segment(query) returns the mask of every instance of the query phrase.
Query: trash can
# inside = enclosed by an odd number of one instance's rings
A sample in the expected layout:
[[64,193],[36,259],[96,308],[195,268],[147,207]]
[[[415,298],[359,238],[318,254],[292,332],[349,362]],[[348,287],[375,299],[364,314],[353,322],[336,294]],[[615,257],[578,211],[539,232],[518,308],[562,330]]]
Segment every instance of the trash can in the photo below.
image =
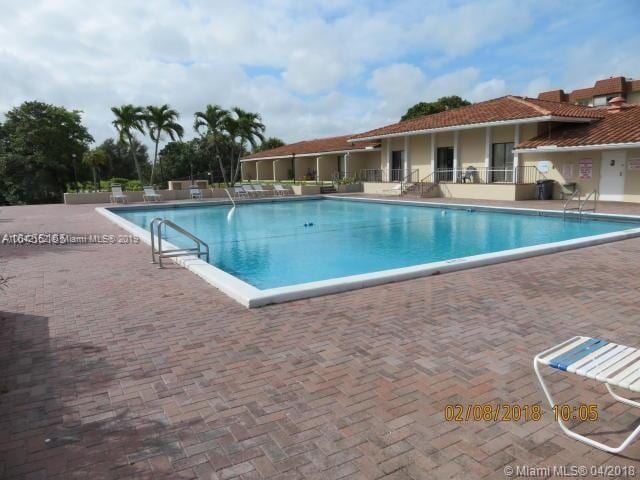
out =
[[538,180],[536,183],[536,200],[551,200],[553,197],[553,192],[554,180],[545,179],[543,180]]

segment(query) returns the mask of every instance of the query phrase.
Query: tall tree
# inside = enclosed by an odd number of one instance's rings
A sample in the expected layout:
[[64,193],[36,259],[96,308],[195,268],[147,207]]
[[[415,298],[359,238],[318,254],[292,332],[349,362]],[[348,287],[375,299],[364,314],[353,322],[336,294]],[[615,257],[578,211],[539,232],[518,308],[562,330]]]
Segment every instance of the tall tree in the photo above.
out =
[[[218,105],[207,105],[204,111],[195,113],[194,129],[201,137],[204,142],[203,147],[210,151],[212,157],[217,158],[224,182],[228,185],[227,175],[222,161],[221,150],[221,145],[225,140],[225,129],[230,116],[229,112]],[[211,170],[213,170],[213,161],[211,161]]]
[[[174,141],[178,138],[182,138],[184,133],[184,129],[177,121],[179,115],[177,111],[165,104],[161,106],[148,106],[146,110],[146,123],[149,134],[155,145],[154,157],[151,170],[150,184],[153,184],[155,167],[158,160],[158,147],[163,133],[167,135]],[[161,172],[161,163],[159,167]]]
[[280,147],[285,145],[285,142],[279,138],[275,137],[268,137],[259,145],[253,150],[253,153],[269,150]]
[[405,121],[411,119],[427,115],[438,113],[447,110],[469,105],[472,103],[456,95],[452,96],[444,96],[433,102],[420,102],[409,108],[405,114],[401,117],[401,121]]
[[99,148],[94,149],[86,152],[85,153],[82,160],[84,164],[90,167],[93,175],[94,189],[98,190],[97,172],[108,164],[108,158],[106,152]]
[[[110,137],[97,147],[102,150],[107,154],[107,165],[99,169],[100,173],[103,178],[110,178],[117,177],[129,179],[134,179],[137,175],[134,163],[131,160],[129,146]],[[150,172],[151,168],[147,149],[146,145],[134,139],[134,150],[137,161],[141,168],[143,176],[147,176]]]
[[131,158],[135,165],[138,178],[141,184],[144,184],[142,173],[138,160],[135,154],[135,148],[134,141],[136,132],[144,134],[144,126],[146,117],[144,109],[141,107],[128,104],[120,107],[112,107],[111,110],[117,119],[112,122],[118,132],[120,141],[127,144],[129,148]]
[[6,113],[6,120],[0,128],[0,203],[45,203],[61,201],[67,184],[75,180],[74,163],[81,158],[93,139],[82,124],[80,111],[70,111],[65,108],[35,101],[28,101]]
[[258,142],[264,141],[264,134],[265,126],[262,122],[259,114],[246,111],[238,107],[233,107],[231,115],[225,120],[225,131],[232,144],[232,149],[230,159],[230,185],[233,186],[238,179],[241,171],[240,164],[240,160],[242,156],[247,150],[247,143],[254,149],[258,146]]

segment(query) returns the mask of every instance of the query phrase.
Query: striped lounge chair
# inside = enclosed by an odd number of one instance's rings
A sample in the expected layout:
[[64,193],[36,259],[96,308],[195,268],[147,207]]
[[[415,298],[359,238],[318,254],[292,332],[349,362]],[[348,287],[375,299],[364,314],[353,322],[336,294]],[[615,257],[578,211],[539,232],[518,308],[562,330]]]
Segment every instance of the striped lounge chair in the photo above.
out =
[[[613,391],[612,387],[622,388],[635,392],[640,392],[640,349],[617,344],[594,338],[582,336],[578,336],[568,340],[537,355],[534,360],[534,369],[547,399],[552,407],[557,404],[552,397],[540,373],[540,366],[545,366],[592,379],[604,383],[608,391],[614,399],[628,405],[640,408],[640,403],[620,396]],[[612,447],[588,438],[572,431],[558,417],[558,422],[563,431],[570,437],[602,450],[613,453],[620,453],[633,442],[640,434],[640,425],[617,447]]]

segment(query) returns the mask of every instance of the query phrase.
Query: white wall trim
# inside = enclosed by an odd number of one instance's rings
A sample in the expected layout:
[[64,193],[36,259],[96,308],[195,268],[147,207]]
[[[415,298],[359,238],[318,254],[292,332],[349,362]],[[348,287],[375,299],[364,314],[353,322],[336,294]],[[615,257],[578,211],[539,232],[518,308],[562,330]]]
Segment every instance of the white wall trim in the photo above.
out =
[[621,143],[601,144],[560,147],[554,145],[531,148],[515,149],[513,153],[541,153],[558,152],[573,151],[596,150],[613,150],[629,148],[640,148],[640,142],[631,142],[627,143]]
[[599,118],[583,118],[565,117],[546,115],[547,116],[534,117],[523,119],[494,121],[490,122],[484,122],[426,129],[411,131],[407,131],[397,132],[389,134],[377,135],[359,138],[353,138],[347,141],[354,142],[371,141],[386,138],[398,137],[407,135],[411,136],[434,132],[474,129],[489,126],[498,126],[524,124],[551,121],[559,122],[582,123],[589,123]]
[[[343,154],[347,153],[360,152],[379,151],[381,150],[378,146],[373,148],[364,148],[334,151],[318,152],[302,154],[295,154],[295,158],[304,157],[312,157],[319,156]],[[290,159],[294,157],[294,154],[289,154],[285,155],[277,156],[254,158],[247,158],[241,159],[241,163],[244,162],[254,162],[267,160]]]

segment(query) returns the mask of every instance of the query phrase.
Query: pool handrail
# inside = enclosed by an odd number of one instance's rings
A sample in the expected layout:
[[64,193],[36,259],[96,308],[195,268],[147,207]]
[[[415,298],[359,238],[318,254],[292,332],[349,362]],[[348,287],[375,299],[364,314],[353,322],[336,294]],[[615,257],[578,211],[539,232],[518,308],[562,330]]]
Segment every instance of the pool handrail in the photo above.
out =
[[[152,255],[152,263],[156,263],[155,259],[157,254],[158,260],[159,268],[163,268],[162,259],[196,254],[199,259],[202,255],[206,255],[206,262],[209,263],[210,257],[210,253],[208,244],[190,232],[170,220],[157,217],[150,222],[151,249]],[[179,248],[167,250],[162,250],[162,240],[161,229],[163,225],[167,226],[182,234],[196,243],[196,247],[186,248]],[[153,227],[157,222],[156,230],[158,241],[158,247],[156,251],[155,246]],[[204,253],[200,248],[204,247]]]

